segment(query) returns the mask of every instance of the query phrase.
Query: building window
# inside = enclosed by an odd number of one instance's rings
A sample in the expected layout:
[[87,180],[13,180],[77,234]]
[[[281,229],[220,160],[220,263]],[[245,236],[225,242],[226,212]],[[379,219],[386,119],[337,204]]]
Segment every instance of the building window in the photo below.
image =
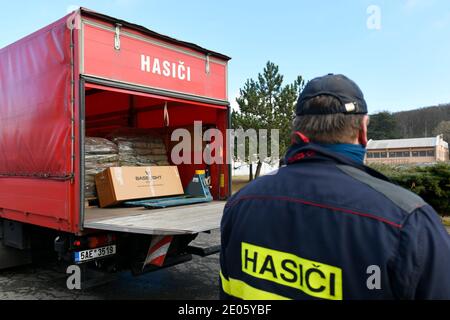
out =
[[387,152],[381,152],[380,155],[381,158],[387,158]]
[[397,158],[401,156],[399,152],[393,152],[395,158]]
[[433,150],[428,150],[427,152],[427,156],[430,157],[435,157],[435,151]]
[[378,152],[374,152],[373,154],[374,158],[380,158],[380,153]]
[[413,151],[412,153],[412,157],[419,157],[419,152],[417,151]]
[[373,153],[372,152],[368,152],[367,157],[368,158],[373,158]]
[[427,152],[425,151],[420,151],[419,154],[420,157],[426,157],[427,156]]
[[389,157],[394,158],[410,157],[410,152],[408,151],[406,152],[391,152],[389,153]]

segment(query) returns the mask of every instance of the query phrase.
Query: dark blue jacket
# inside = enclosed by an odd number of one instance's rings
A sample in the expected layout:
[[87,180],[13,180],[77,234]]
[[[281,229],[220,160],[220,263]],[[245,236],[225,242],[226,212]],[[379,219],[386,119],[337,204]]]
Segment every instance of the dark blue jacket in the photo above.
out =
[[392,183],[380,173],[313,144],[297,144],[290,148],[286,158],[288,164],[272,174],[258,178],[229,199],[226,205],[221,225],[222,247],[220,260],[221,268],[221,298],[267,299],[450,299],[450,238],[433,208],[416,195]]

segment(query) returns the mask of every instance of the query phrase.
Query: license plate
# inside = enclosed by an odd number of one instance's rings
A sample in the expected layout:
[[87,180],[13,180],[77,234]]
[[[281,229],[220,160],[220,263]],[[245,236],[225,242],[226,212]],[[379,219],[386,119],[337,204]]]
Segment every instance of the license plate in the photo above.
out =
[[74,259],[76,263],[84,262],[108,256],[113,255],[116,253],[116,245],[111,245],[109,246],[77,252],[74,253]]

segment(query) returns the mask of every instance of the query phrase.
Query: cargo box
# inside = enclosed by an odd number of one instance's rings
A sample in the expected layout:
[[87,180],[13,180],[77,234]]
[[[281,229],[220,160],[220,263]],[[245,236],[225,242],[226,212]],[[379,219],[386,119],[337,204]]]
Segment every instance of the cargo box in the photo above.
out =
[[96,175],[95,179],[99,201],[101,207],[108,207],[120,203],[121,201],[146,198],[170,196],[171,195],[179,195],[184,193],[178,170],[176,166],[153,166],[151,167],[115,167],[109,168]]

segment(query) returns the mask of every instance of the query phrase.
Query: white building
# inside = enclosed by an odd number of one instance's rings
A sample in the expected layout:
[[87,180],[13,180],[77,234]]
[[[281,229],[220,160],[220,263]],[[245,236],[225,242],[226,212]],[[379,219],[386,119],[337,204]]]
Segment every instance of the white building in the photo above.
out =
[[366,163],[369,164],[373,163],[396,164],[421,163],[426,163],[444,161],[449,161],[449,150],[448,143],[444,140],[442,135],[428,138],[401,139],[383,140],[371,140],[368,142],[367,149]]

